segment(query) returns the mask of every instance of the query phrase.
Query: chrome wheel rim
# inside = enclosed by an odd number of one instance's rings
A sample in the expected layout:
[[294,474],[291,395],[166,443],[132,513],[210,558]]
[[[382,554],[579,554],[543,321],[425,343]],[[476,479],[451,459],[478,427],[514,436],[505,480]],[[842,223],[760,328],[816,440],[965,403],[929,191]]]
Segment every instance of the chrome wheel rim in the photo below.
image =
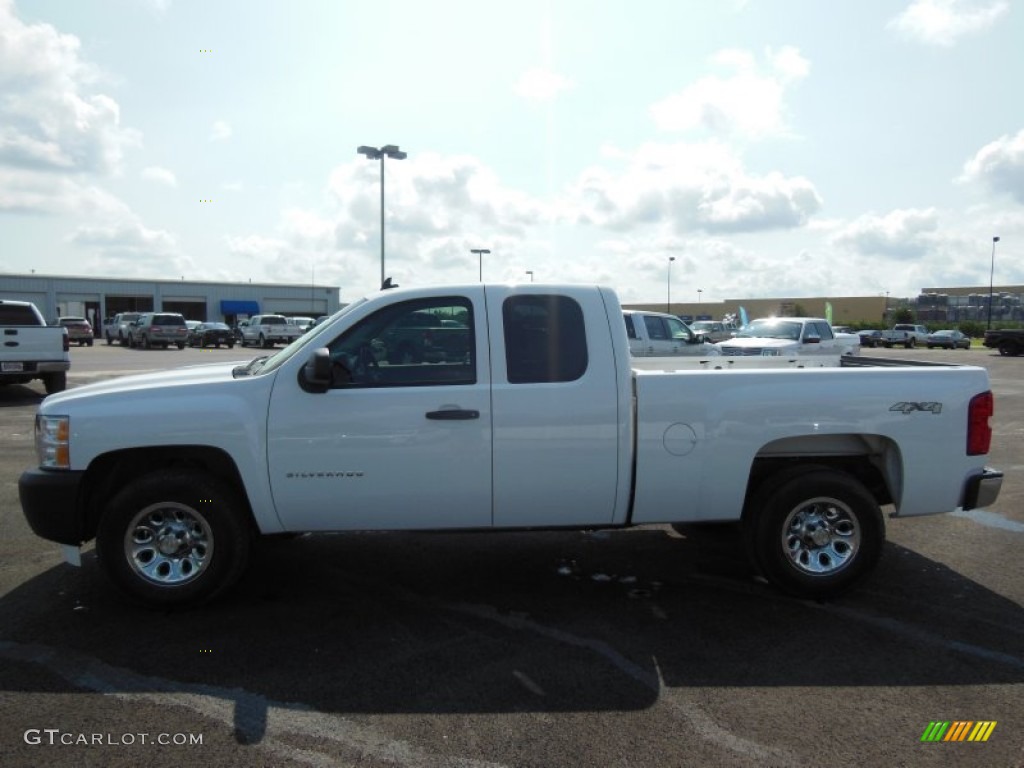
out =
[[832,575],[844,569],[854,560],[861,544],[861,529],[857,519],[850,507],[837,499],[826,497],[819,497],[804,501],[790,512],[785,521],[782,531],[781,543],[789,562],[800,572],[814,576]]
[[164,586],[181,586],[196,580],[209,565],[214,549],[214,539],[209,523],[203,515],[189,506],[175,502],[159,502],[143,509],[134,517],[127,529],[124,540],[124,550],[127,561],[136,575],[153,584]]

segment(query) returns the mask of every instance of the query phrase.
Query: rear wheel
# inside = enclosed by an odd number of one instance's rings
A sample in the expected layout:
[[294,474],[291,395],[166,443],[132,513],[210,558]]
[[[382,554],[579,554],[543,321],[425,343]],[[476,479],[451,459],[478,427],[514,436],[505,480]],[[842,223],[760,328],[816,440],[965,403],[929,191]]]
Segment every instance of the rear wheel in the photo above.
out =
[[912,337],[906,342],[905,346],[907,349],[911,349],[915,347],[916,345],[916,339]]
[[998,350],[1001,356],[1015,356],[1019,354],[1019,350],[1016,344],[1010,341],[1005,340],[999,343]]
[[44,378],[44,386],[47,394],[51,394],[62,391],[66,389],[66,382],[67,376],[66,372],[48,373]]
[[877,502],[859,480],[844,472],[821,467],[802,474],[784,476],[777,482],[762,487],[760,509],[752,510],[746,521],[752,552],[757,565],[772,584],[785,591],[804,598],[818,598],[834,596],[846,590],[876,565],[884,544],[884,522]]
[[250,548],[250,532],[245,520],[242,504],[233,490],[217,478],[200,471],[162,470],[136,480],[120,491],[109,504],[100,522],[96,543],[99,559],[109,578],[129,597],[153,606],[187,605],[204,602],[218,595],[237,581],[245,566]]

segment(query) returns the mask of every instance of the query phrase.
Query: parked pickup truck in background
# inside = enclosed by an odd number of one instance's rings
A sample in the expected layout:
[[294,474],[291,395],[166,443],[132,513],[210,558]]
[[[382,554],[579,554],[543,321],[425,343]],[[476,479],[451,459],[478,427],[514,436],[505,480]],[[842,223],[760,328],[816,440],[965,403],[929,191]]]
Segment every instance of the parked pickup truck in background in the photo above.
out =
[[708,342],[715,343],[725,341],[731,338],[738,330],[735,325],[720,321],[698,320],[690,324],[691,330],[698,335],[703,335]]
[[240,339],[242,347],[252,344],[264,348],[271,347],[278,343],[289,344],[304,333],[298,326],[289,324],[283,315],[256,315],[239,323]]
[[[406,530],[595,528],[736,521],[745,531],[753,564],[778,588],[807,597],[833,596],[866,576],[882,553],[885,533],[882,505],[901,518],[986,506],[998,497],[1003,473],[986,467],[994,402],[985,368],[966,366],[870,366],[869,359],[844,358],[852,367],[673,369],[703,360],[674,358],[661,370],[634,369],[620,304],[610,288],[535,284],[473,285],[388,290],[350,304],[285,349],[242,365],[218,363],[106,380],[46,398],[35,417],[38,465],[19,478],[20,503],[34,532],[62,544],[68,561],[77,562],[80,544],[96,538],[96,556],[109,578],[130,597],[157,606],[212,599],[241,577],[254,534]],[[469,334],[469,355],[443,361],[393,364],[374,347],[416,313],[460,319]]]
[[28,383],[33,380],[43,380],[46,393],[55,393],[65,389],[67,373],[70,367],[70,342],[67,328],[62,326],[47,326],[44,318],[35,305],[29,302],[0,300],[0,379],[0,385],[16,383]]
[[895,324],[891,330],[882,332],[882,343],[884,347],[890,348],[896,345],[901,345],[908,349],[913,348],[918,344],[926,344],[929,332],[924,325],[910,324]]
[[858,355],[860,350],[860,337],[855,334],[836,334],[825,318],[803,317],[773,317],[755,320],[744,326],[730,340],[717,344],[723,355],[732,356],[850,355]]
[[1024,353],[1024,329],[992,329],[986,331],[983,342],[985,347],[995,349],[1003,356],[1017,356]]
[[128,346],[131,334],[132,324],[141,317],[142,312],[128,312],[115,314],[109,321],[104,323],[103,330],[103,335],[108,345],[112,345],[115,340],[122,346]]
[[678,317],[663,313],[635,310],[622,310],[629,343],[630,354],[636,357],[667,357],[683,355],[704,356],[704,357],[720,355],[720,351],[700,336],[696,334]]

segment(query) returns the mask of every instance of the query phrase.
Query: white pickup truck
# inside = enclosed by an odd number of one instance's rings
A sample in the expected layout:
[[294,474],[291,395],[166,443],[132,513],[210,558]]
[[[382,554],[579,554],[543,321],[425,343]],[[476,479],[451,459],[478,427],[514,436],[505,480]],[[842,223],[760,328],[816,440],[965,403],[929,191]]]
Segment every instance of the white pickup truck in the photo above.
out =
[[43,380],[46,393],[55,393],[65,389],[67,373],[70,367],[70,341],[67,327],[47,325],[44,318],[35,305],[30,302],[6,300],[0,300],[0,385],[29,382],[36,379]]
[[304,333],[297,325],[290,324],[284,315],[257,315],[240,323],[239,330],[241,337],[240,342],[243,347],[252,344],[265,348],[271,347],[278,343],[289,344]]
[[[851,358],[856,367],[723,369],[677,358],[679,371],[634,369],[618,299],[608,288],[535,284],[392,289],[355,301],[288,347],[245,364],[212,364],[92,383],[46,399],[35,416],[38,465],[18,481],[22,509],[36,534],[62,544],[68,561],[76,562],[81,544],[94,538],[100,563],[112,581],[131,597],[154,606],[205,601],[227,589],[243,572],[253,535],[327,531],[462,529],[609,528],[655,523],[686,524],[734,521],[742,525],[753,562],[771,583],[798,595],[822,597],[847,589],[875,565],[884,543],[883,505],[902,518],[987,506],[998,497],[1003,473],[986,467],[993,401],[985,368],[967,366],[869,366],[867,359]],[[390,362],[379,342],[415,312],[465,325],[468,353],[436,360]]]
[[853,355],[859,355],[860,338],[857,334],[835,333],[827,319],[811,317],[771,317],[754,320],[740,329],[733,338],[717,344],[723,355],[732,356]]
[[635,357],[670,357],[682,355],[707,357],[721,355],[720,351],[701,336],[697,335],[678,317],[664,313],[636,310],[622,310],[628,338],[630,353]]

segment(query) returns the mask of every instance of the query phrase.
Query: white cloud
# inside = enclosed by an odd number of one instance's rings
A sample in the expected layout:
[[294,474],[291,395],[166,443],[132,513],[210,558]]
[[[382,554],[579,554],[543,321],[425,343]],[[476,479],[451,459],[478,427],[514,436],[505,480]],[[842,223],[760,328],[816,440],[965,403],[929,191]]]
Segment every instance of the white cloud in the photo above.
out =
[[759,67],[754,55],[746,51],[732,49],[721,51],[711,61],[726,73],[704,77],[683,90],[651,106],[651,114],[658,128],[663,131],[683,131],[702,128],[716,135],[737,134],[753,138],[785,134],[787,130],[784,106],[785,90],[808,76],[810,64],[796,48],[787,46],[776,52],[766,51],[767,67]]
[[209,137],[209,141],[221,141],[226,140],[231,137],[233,132],[229,122],[222,120],[218,120],[213,123]]
[[200,277],[210,277],[207,273],[200,273],[192,259],[182,253],[174,236],[165,230],[152,229],[145,226],[135,215],[130,215],[115,223],[99,226],[79,226],[66,240],[88,252],[83,271],[88,274],[175,278],[179,276]]
[[922,209],[905,209],[895,210],[883,216],[868,214],[860,217],[838,231],[832,239],[833,244],[850,249],[859,255],[883,256],[904,260],[914,260],[927,253],[936,244],[938,228],[938,213],[934,208]]
[[539,68],[534,68],[523,73],[513,87],[515,93],[528,101],[541,103],[554,101],[561,93],[570,90],[574,85],[573,81],[566,77],[547,69]]
[[907,38],[931,45],[952,46],[963,36],[987,30],[1003,15],[1009,12],[1009,4],[1003,0],[992,2],[973,2],[969,0],[916,0],[888,23],[888,27],[894,29]]
[[113,173],[119,170],[125,148],[140,144],[139,132],[121,126],[119,104],[107,95],[89,92],[96,75],[94,68],[82,61],[79,55],[80,42],[75,36],[60,33],[48,24],[25,24],[15,15],[13,3],[3,1],[0,5],[0,90],[4,95],[0,107],[0,167],[18,167],[47,172],[60,171]]
[[157,166],[150,166],[143,169],[141,173],[142,178],[173,187],[177,187],[177,180],[175,175],[171,170]]
[[787,177],[777,171],[759,177],[748,173],[738,158],[723,144],[712,142],[704,144],[644,145],[629,159],[627,168],[618,175],[601,168],[592,168],[585,172],[576,186],[567,213],[582,222],[620,231],[648,225],[668,225],[676,232],[751,232],[803,226],[820,207],[821,201],[812,183],[803,177]]
[[980,182],[997,193],[1011,195],[1017,202],[1024,203],[1024,130],[1020,130],[1015,136],[1004,136],[984,146],[969,160],[964,164],[963,180]]

